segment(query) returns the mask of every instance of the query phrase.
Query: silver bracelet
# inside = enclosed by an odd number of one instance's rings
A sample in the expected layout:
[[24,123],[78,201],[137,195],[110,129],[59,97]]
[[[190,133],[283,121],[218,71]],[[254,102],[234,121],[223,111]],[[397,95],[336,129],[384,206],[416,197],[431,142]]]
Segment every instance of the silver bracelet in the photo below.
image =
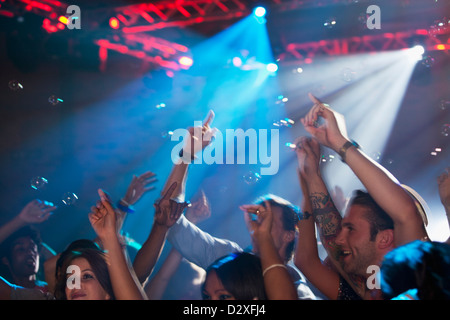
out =
[[277,267],[281,267],[287,270],[287,267],[283,264],[274,264],[266,268],[263,272],[263,276],[265,276],[266,273],[271,269]]

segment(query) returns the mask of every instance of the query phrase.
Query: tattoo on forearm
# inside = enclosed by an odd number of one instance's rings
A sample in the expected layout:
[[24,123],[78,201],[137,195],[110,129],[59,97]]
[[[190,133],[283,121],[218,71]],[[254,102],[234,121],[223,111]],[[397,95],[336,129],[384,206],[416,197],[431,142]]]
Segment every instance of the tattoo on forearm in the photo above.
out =
[[340,214],[334,205],[330,196],[328,193],[317,192],[310,194],[310,197],[313,209],[313,215],[315,220],[318,225],[320,233],[327,241],[334,240],[334,237],[338,234],[340,230],[340,226],[341,218]]
[[314,194],[310,194],[310,198],[313,209],[313,211],[317,209],[319,209],[325,206],[328,201],[329,201],[330,197],[328,194],[322,193],[312,193]]

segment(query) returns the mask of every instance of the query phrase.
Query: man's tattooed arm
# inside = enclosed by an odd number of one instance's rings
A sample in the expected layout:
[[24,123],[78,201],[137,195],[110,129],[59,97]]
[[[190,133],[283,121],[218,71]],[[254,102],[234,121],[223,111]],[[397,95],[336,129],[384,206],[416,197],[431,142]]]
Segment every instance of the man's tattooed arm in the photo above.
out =
[[341,222],[342,218],[339,212],[336,208],[329,194],[325,192],[313,192],[309,195],[312,207],[312,214],[317,225],[320,237],[323,245],[329,254],[336,260],[339,258],[339,248],[335,245],[335,240],[341,229]]

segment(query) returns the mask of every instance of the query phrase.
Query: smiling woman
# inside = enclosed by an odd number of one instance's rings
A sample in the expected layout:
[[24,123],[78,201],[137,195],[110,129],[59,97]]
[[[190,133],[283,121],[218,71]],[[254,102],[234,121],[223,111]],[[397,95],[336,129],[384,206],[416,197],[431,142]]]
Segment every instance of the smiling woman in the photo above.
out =
[[[55,297],[59,300],[114,300],[114,295],[104,254],[100,249],[88,248],[81,248],[77,250],[71,251],[63,256],[63,260],[59,274],[57,276],[57,281],[55,289]],[[72,273],[64,273],[71,266],[78,266],[79,274],[75,272],[74,276],[76,280],[72,283]]]

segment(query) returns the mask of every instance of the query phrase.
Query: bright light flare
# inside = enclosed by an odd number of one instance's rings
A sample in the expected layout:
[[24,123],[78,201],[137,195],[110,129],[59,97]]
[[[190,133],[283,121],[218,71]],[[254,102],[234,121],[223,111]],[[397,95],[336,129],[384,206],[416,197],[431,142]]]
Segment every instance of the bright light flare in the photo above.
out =
[[179,61],[179,62],[182,66],[189,67],[193,65],[193,59],[189,57],[183,56],[184,57],[180,57],[178,61]]
[[409,55],[411,59],[419,61],[422,60],[423,56],[421,55],[423,55],[425,51],[424,47],[420,45],[416,45],[408,50]]
[[254,11],[253,10],[255,16],[261,18],[265,16],[266,14],[266,9],[263,7],[259,6],[255,8]]
[[266,65],[266,67],[267,71],[272,72],[272,73],[277,71],[278,69],[278,65],[274,63],[270,63]]

